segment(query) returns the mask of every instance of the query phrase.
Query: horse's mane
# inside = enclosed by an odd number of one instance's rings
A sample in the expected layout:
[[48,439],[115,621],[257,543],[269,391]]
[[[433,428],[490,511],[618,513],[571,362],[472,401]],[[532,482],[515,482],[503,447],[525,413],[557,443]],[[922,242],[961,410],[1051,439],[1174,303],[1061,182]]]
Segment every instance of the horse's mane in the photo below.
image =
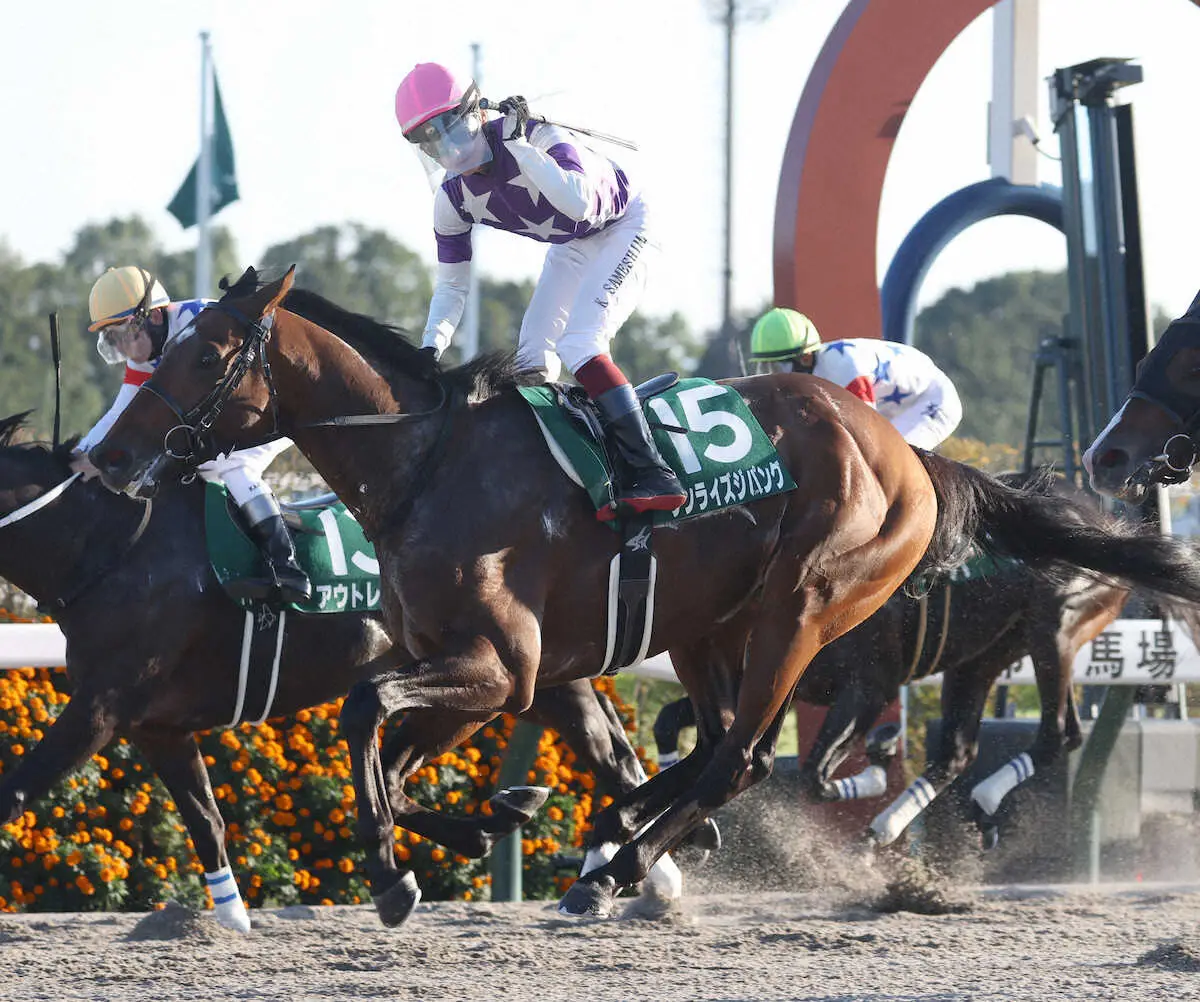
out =
[[[488,353],[458,367],[443,369],[428,352],[423,352],[408,339],[408,333],[402,329],[340,307],[312,290],[293,288],[282,301],[284,308],[322,327],[346,342],[382,372],[395,371],[426,382],[441,383],[449,389],[460,389],[469,400],[484,400],[507,389],[539,381],[539,374],[518,368],[514,352]],[[220,283],[227,299],[252,294],[261,284],[253,268],[249,268],[236,283],[230,284],[225,278]]]
[[0,449],[12,449],[30,453],[37,452],[48,454],[65,464],[80,436],[73,436],[55,448],[43,443],[34,441],[28,442],[17,442],[13,440],[26,425],[28,417],[32,414],[32,409],[4,417],[0,417]]

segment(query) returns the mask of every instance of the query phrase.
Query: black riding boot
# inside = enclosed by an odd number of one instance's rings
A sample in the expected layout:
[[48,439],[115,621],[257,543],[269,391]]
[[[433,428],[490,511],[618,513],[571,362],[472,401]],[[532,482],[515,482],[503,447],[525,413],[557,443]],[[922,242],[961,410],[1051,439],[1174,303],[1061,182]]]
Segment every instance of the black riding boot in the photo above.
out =
[[311,583],[307,575],[298,563],[293,540],[281,515],[274,515],[251,526],[251,533],[266,560],[271,579],[265,582],[272,589],[277,589],[282,603],[301,603],[308,600],[312,593]]
[[266,600],[276,594],[282,603],[307,601],[312,594],[311,582],[297,560],[294,544],[277,502],[272,494],[264,490],[256,494],[240,508],[251,538],[257,545],[267,565],[268,575],[264,577],[249,577],[230,582],[226,588],[236,599]]
[[685,503],[687,496],[677,477],[664,460],[651,437],[651,433],[633,388],[629,383],[604,392],[596,400],[608,434],[608,438],[629,474],[618,478],[617,504],[639,512],[650,510],[675,510]]

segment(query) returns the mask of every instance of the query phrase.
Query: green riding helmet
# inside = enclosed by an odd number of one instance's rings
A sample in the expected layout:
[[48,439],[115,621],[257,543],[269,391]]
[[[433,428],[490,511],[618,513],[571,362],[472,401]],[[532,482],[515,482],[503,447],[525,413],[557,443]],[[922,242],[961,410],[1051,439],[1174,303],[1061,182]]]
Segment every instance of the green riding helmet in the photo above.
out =
[[812,351],[821,344],[821,338],[814,324],[803,314],[789,308],[773,308],[761,317],[754,326],[751,339],[751,357],[753,361],[769,362],[786,360]]

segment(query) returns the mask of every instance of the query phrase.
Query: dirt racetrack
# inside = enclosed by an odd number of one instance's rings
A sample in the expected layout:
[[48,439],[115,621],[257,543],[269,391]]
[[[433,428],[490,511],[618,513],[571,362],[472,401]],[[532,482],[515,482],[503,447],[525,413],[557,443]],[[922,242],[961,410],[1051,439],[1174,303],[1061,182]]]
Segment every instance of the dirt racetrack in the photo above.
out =
[[571,920],[558,915],[549,901],[514,904],[424,903],[401,930],[384,930],[368,906],[253,911],[254,931],[241,937],[177,906],[152,913],[0,916],[0,999],[8,1001],[310,1000],[406,999],[666,1002],[670,1000],[1011,1000],[1200,998],[1200,886],[1133,886],[1095,891],[1085,888],[991,888],[958,892],[948,914],[887,913],[854,900],[831,901],[829,893],[699,894],[667,919]]

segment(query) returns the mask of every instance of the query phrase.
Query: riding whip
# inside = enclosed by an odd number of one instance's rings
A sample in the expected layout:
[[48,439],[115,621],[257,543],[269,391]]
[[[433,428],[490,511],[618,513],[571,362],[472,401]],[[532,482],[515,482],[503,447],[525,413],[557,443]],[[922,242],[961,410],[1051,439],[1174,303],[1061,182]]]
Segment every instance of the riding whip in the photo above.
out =
[[[616,145],[636,152],[640,149],[635,142],[605,133],[549,120],[543,116],[529,115],[529,121],[558,127]],[[499,111],[499,102],[492,102],[486,99],[481,99],[479,105],[480,109]]]
[[55,404],[52,441],[53,446],[57,448],[60,443],[61,395],[61,360],[57,311],[48,314],[50,333],[50,342],[55,379]]

